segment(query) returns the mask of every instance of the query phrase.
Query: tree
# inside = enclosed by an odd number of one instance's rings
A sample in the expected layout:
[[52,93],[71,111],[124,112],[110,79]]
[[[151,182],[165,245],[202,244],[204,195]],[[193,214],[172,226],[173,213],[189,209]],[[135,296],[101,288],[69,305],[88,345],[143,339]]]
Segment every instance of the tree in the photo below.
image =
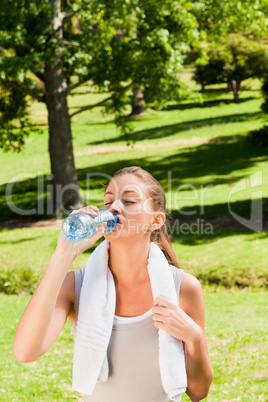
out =
[[248,78],[257,77],[261,78],[265,71],[267,64],[268,46],[264,43],[249,39],[241,35],[235,34],[231,34],[226,41],[219,44],[217,43],[212,43],[208,55],[208,64],[196,66],[195,81],[202,83],[202,86],[226,82],[231,84],[231,88],[233,92],[235,101],[239,102],[239,93],[242,81]]
[[131,114],[132,116],[136,116],[141,114],[144,113],[145,109],[145,103],[144,99],[143,94],[139,85],[135,84],[134,86],[133,84],[133,96],[131,104],[132,109]]
[[[268,1],[252,0],[245,0],[241,1],[235,0],[193,0],[193,12],[198,22],[199,26],[200,36],[204,38],[203,43],[203,47],[207,47],[209,51],[209,46],[213,45],[213,49],[218,44],[218,52],[221,45],[231,34],[240,35],[252,40],[261,41],[266,41],[268,37],[268,27],[267,23],[268,5]],[[208,64],[203,56],[200,64],[200,50],[203,48],[201,47],[191,49],[189,60],[202,70],[202,66]],[[227,87],[229,92],[233,88],[234,92],[239,94],[237,82],[228,82]],[[213,62],[215,68],[221,70],[222,57],[220,61],[216,55]],[[211,74],[215,77],[215,70],[212,68],[207,76]],[[205,84],[199,80],[203,88]],[[206,74],[204,70],[204,79]],[[214,78],[213,82],[217,82]]]
[[239,34],[259,40],[267,38],[268,34],[267,16],[268,14],[268,2],[264,0],[193,0],[193,12],[199,24],[200,31],[204,31],[206,34],[209,42],[219,42],[226,38],[229,34]]
[[[78,0],[72,3],[68,0],[45,0],[41,2],[34,0],[2,0],[0,12],[0,88],[5,95],[2,102],[5,106],[1,111],[0,146],[6,150],[12,148],[19,151],[23,145],[23,137],[31,131],[27,109],[30,98],[45,103],[48,113],[50,163],[53,180],[53,202],[55,211],[65,208],[75,208],[82,204],[74,161],[71,128],[71,120],[73,116],[97,106],[104,106],[106,110],[114,114],[116,122],[125,133],[128,129],[128,124],[124,116],[125,106],[131,102],[131,93],[128,89],[138,84],[145,102],[150,105],[161,106],[170,100],[184,98],[187,90],[174,75],[181,67],[189,45],[196,45],[199,39],[197,22],[192,13],[192,2],[167,0],[160,2],[156,0]],[[104,99],[96,104],[83,107],[70,114],[67,101],[67,95],[86,82],[106,93]]]

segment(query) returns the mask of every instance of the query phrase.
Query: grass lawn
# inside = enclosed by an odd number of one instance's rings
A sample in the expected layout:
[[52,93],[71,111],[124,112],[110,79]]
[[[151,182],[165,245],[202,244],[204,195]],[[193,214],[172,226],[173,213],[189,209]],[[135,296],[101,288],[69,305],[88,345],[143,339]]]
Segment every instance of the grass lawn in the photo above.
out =
[[[232,103],[232,95],[222,90],[212,90],[205,93],[203,104],[185,102],[175,105],[171,104],[163,111],[149,110],[144,117],[132,119],[133,133],[130,137],[134,145],[127,148],[124,136],[116,129],[110,116],[104,118],[98,108],[80,115],[72,124],[76,166],[82,193],[86,202],[102,204],[103,190],[100,183],[104,180],[103,175],[109,175],[123,166],[138,164],[147,169],[160,181],[167,193],[168,207],[175,215],[179,213],[182,217],[210,217],[230,216],[230,210],[244,217],[249,215],[251,192],[249,181],[252,175],[258,174],[263,190],[265,212],[268,213],[267,197],[268,189],[268,175],[267,156],[263,150],[254,147],[245,141],[246,135],[250,130],[259,128],[264,124],[265,116],[260,110],[261,100],[259,91],[255,89],[242,92],[240,104]],[[26,141],[26,145],[20,155],[0,153],[0,204],[2,217],[16,217],[16,210],[9,208],[11,204],[26,210],[36,208],[40,217],[49,214],[46,205],[49,194],[50,174],[47,130],[45,127],[43,135],[32,135]],[[92,101],[93,94],[80,97],[71,97],[69,102],[71,110],[78,101],[80,105]],[[33,115],[41,121],[45,115],[43,105],[33,104]],[[6,196],[7,182],[12,196]],[[240,189],[241,180],[247,180]],[[199,211],[202,204],[205,208]]]
[[[142,117],[130,119],[134,131],[128,138],[132,145],[126,146],[126,139],[114,126],[112,116],[103,116],[99,107],[75,117],[72,123],[75,160],[81,191],[86,203],[102,206],[103,186],[114,172],[124,166],[139,165],[151,172],[162,185],[167,195],[167,206],[172,218],[169,229],[172,236],[172,243],[184,270],[197,276],[203,284],[206,305],[208,342],[215,378],[207,401],[268,401],[267,389],[267,294],[264,290],[268,283],[267,256],[268,236],[266,226],[260,226],[261,212],[267,225],[268,209],[268,175],[267,152],[246,141],[248,131],[262,127],[267,119],[260,108],[262,102],[259,81],[245,82],[240,103],[235,104],[231,93],[226,92],[224,86],[210,86],[203,95],[203,103],[182,102],[178,104],[170,104],[162,111],[150,110]],[[17,323],[32,293],[35,289],[55,248],[60,225],[56,228],[8,227],[1,221],[0,226],[0,293],[2,325],[0,330],[1,340],[1,372],[0,401],[83,400],[71,387],[73,343],[69,324],[50,351],[36,362],[24,365],[12,358],[12,343]],[[49,204],[50,169],[45,107],[35,102],[32,106],[32,115],[37,124],[42,124],[44,134],[28,136],[23,152],[17,154],[0,152],[0,198],[1,218],[24,219],[18,209],[36,209],[35,217],[39,219],[50,217]],[[74,95],[69,98],[70,111],[101,99],[105,94],[88,93],[89,87],[83,87],[83,96]],[[93,249],[89,249],[74,262],[72,269],[83,267]],[[192,72],[186,70],[184,80],[189,81]],[[252,223],[259,225],[259,230],[252,229]]]
[[[137,164],[151,172],[162,185],[166,192],[168,209],[173,219],[170,229],[174,246],[183,268],[194,274],[205,283],[227,286],[267,286],[267,265],[265,255],[267,248],[267,231],[261,224],[261,212],[264,219],[268,217],[268,174],[267,153],[247,142],[246,137],[249,131],[261,127],[266,119],[260,108],[262,102],[259,81],[249,81],[244,84],[245,90],[241,92],[241,103],[233,103],[233,96],[221,86],[211,86],[203,95],[203,103],[182,102],[178,104],[169,104],[163,111],[148,110],[144,117],[130,119],[134,129],[130,137],[133,142],[132,146],[126,146],[125,138],[115,127],[111,116],[102,116],[100,107],[77,116],[72,123],[75,160],[81,191],[86,204],[102,206],[104,190],[103,184],[107,183],[111,174],[122,167]],[[6,154],[0,151],[0,205],[2,218],[21,218],[18,208],[27,211],[34,209],[40,220],[49,216],[48,206],[50,178],[47,129],[45,126],[43,135],[30,135],[21,154]],[[27,228],[9,230],[0,223],[0,290],[10,293],[33,290],[46,266],[56,244],[57,230]],[[81,96],[76,95],[68,98],[71,112],[80,106],[97,101],[106,94],[88,93],[89,87],[83,87]],[[32,108],[33,118],[40,124],[47,120],[44,105],[33,103]],[[75,261],[74,268],[85,265],[88,252]],[[243,221],[250,226],[239,226],[231,224]],[[187,70],[184,75],[188,81],[191,73]],[[222,222],[232,223],[225,227]],[[5,193],[9,188],[10,196]]]
[[[206,308],[206,326],[209,350],[214,372],[214,379],[209,396],[206,401],[211,402],[222,401],[231,401],[254,402],[267,400],[267,377],[268,373],[267,360],[267,341],[268,325],[266,321],[268,300],[267,292],[233,292],[219,291],[214,293],[205,288],[204,293]],[[61,400],[68,401],[76,400],[82,401],[81,395],[71,389],[71,384],[73,349],[73,341],[69,323],[67,323],[62,333],[56,342],[46,354],[33,363],[23,364],[16,361],[12,353],[12,346],[15,330],[19,319],[29,300],[29,296],[8,296],[0,293],[0,311],[2,319],[0,349],[0,358],[1,376],[0,401],[57,401]],[[184,401],[190,401],[185,395]]]
[[[267,257],[268,239],[267,232],[256,233],[241,229],[225,228],[214,228],[212,234],[182,234],[172,237],[172,244],[179,258],[181,266],[185,271],[193,274],[204,284],[212,284],[216,286],[249,287],[267,286],[268,281],[267,270]],[[51,256],[56,246],[59,229],[33,228],[22,228],[13,230],[3,229],[0,233],[0,290],[9,293],[33,292],[38,284]],[[72,270],[85,266],[87,260],[94,247],[88,250],[78,257],[72,265]]]

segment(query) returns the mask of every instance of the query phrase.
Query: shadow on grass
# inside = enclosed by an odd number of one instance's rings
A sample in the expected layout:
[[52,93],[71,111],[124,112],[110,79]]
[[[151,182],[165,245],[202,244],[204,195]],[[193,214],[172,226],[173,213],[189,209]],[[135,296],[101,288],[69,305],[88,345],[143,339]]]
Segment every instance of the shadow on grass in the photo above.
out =
[[[236,114],[207,118],[200,120],[193,120],[174,124],[168,125],[137,131],[131,134],[129,138],[135,142],[146,140],[166,138],[175,134],[193,129],[198,129],[204,127],[210,127],[214,125],[229,124],[251,120],[259,119],[263,114],[263,112],[252,112]],[[111,138],[105,141],[106,144],[110,144],[121,141],[124,141],[126,137],[122,134],[121,136],[115,138]],[[103,141],[95,141],[87,144],[88,145],[98,145],[103,144]]]
[[[251,234],[258,231],[257,238],[268,238],[268,197],[261,199],[256,199],[253,201],[262,206],[258,211],[259,217],[252,217],[252,205],[251,200],[235,201],[216,203],[212,205],[205,205],[203,212],[198,204],[191,207],[186,207],[181,210],[171,210],[172,219],[167,220],[168,231],[172,238],[182,244],[193,245],[212,243],[219,238],[232,236],[242,234]],[[247,226],[243,223],[246,219]]]
[[[194,147],[173,149],[173,154],[164,155],[161,159],[160,153],[162,150],[157,151],[157,161],[154,155],[150,156],[129,159],[125,158],[123,153],[120,160],[96,166],[93,168],[80,169],[78,172],[79,182],[82,188],[86,189],[88,183],[86,179],[93,173],[97,176],[92,178],[90,182],[92,189],[97,189],[101,181],[101,175],[107,172],[111,175],[124,166],[138,165],[149,171],[161,184],[165,190],[176,190],[179,186],[187,184],[194,186],[232,184],[244,178],[243,172],[231,176],[232,173],[254,166],[258,162],[265,161],[267,157],[264,150],[254,147],[246,141],[245,137],[241,135],[236,137],[228,136],[214,139],[207,143]],[[167,183],[169,179],[172,183]],[[211,176],[217,176],[212,179]]]
[[[225,105],[233,104],[233,103],[237,104],[233,99],[225,98],[226,99],[210,100],[206,100],[202,103],[194,103],[196,102],[190,103],[183,103],[179,104],[169,105],[162,109],[164,111],[183,110],[187,110],[197,108],[206,108],[218,106],[222,104],[227,104]],[[242,98],[239,102],[239,103],[243,103],[257,98],[253,97],[248,97],[246,98]]]
[[[21,238],[17,240],[0,240],[0,244],[3,245],[5,244],[10,245],[21,244],[19,243],[28,242],[34,240],[34,241],[39,238],[40,238],[41,240],[42,236],[34,236],[36,237]],[[0,232],[4,230],[5,230],[5,228],[0,226]]]
[[[209,223],[205,222],[202,226],[200,225],[198,234],[194,231],[198,229],[198,224],[193,227],[193,223],[189,223],[189,228],[192,224],[192,232],[186,233],[184,228],[184,232],[176,234],[169,232],[171,237],[171,241],[178,243],[182,245],[193,246],[209,244],[213,244],[215,242],[220,239],[234,236],[245,235],[251,235],[255,233],[253,240],[251,241],[255,241],[257,236],[258,239],[264,239],[268,238],[268,232],[264,231],[259,233],[256,233],[248,228],[242,227],[238,228],[237,226],[231,227],[220,227],[213,225],[210,229]],[[228,250],[225,251],[228,253]]]
[[[180,191],[182,195],[184,191],[194,188],[200,190],[207,185],[212,192],[214,186],[227,184],[231,187],[240,180],[246,178],[242,171],[268,158],[262,149],[252,147],[243,136],[223,137],[195,147],[174,150],[173,154],[168,153],[161,156],[160,149],[156,157],[152,156],[142,157],[142,152],[139,153],[140,157],[132,158],[127,159],[123,153],[121,159],[104,164],[99,164],[93,167],[77,170],[81,190],[100,190],[107,184],[109,179],[116,171],[125,166],[138,165],[151,173],[161,184],[166,192],[170,191],[174,193]],[[47,204],[48,196],[46,192],[38,194],[38,181],[43,179],[45,192],[50,183],[46,177],[41,176],[34,179],[29,179],[13,183],[12,192],[12,200],[17,208],[28,211],[32,209],[38,209],[38,200],[42,208],[42,213],[35,213],[31,215],[43,220],[53,216],[48,213]],[[195,206],[184,207],[184,211],[189,212],[196,208],[198,213],[193,217],[209,218],[210,219],[229,215],[227,200],[223,200],[222,204],[206,205],[204,213],[200,212],[200,200],[197,198]],[[2,217],[21,217],[20,213],[13,212],[7,204],[5,194],[6,184],[0,186],[0,205]],[[230,202],[231,209],[240,216],[247,217],[250,210],[250,201]],[[265,212],[268,216],[268,202],[266,197],[264,201]],[[183,218],[183,214],[178,214],[173,210],[173,218]],[[94,193],[94,203],[99,205],[101,197],[97,200]],[[180,189],[182,185],[187,187]]]

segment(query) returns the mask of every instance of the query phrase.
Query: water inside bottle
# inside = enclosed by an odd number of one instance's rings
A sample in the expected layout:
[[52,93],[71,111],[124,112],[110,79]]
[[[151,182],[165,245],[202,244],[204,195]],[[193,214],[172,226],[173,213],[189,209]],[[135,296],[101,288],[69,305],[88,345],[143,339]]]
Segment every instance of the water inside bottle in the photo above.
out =
[[95,218],[95,221],[99,223],[106,221],[107,223],[104,232],[104,234],[108,234],[108,233],[112,232],[118,220],[117,216],[116,216],[109,211],[104,209],[100,209],[99,211],[99,215]]
[[74,214],[68,217],[68,219],[63,222],[63,231],[68,239],[72,240],[76,240],[76,241],[91,235],[92,234],[97,230],[94,226],[94,219],[91,218],[91,223],[88,215],[84,216],[84,214]]

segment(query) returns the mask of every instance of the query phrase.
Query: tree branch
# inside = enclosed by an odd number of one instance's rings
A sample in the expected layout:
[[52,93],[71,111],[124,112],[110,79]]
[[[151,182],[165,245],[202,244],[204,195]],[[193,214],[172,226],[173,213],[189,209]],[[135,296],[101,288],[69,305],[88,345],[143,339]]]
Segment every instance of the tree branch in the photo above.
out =
[[107,98],[106,98],[103,100],[93,105],[91,105],[85,106],[79,109],[75,112],[70,115],[70,119],[71,118],[76,115],[87,110],[89,110],[99,106],[102,106],[107,101],[112,99],[112,96],[111,96]]
[[[71,118],[76,115],[87,110],[89,110],[96,107],[104,105],[107,101],[112,99],[113,96],[109,96],[111,97],[106,98],[103,100],[93,105],[91,105],[85,106],[79,109],[75,112],[70,115],[70,119]],[[133,82],[130,83],[130,84],[123,88],[122,87],[122,92],[126,91],[127,89],[133,85]]]
[[81,7],[75,11],[74,10],[66,12],[61,12],[61,16],[60,14],[62,21],[64,21],[66,19],[72,18],[73,16],[82,10],[83,10],[83,7]]
[[90,77],[84,78],[80,81],[78,81],[78,82],[71,85],[66,89],[67,94],[68,94],[73,90],[89,81],[90,80],[94,79],[95,76]]
[[69,45],[78,47],[79,46],[81,45],[77,42],[72,41],[62,40],[61,42],[65,45],[69,46]]
[[13,47],[14,47],[16,51],[19,50],[23,51],[24,52],[29,52],[32,48],[32,46],[27,43],[8,42],[8,46]]
[[32,72],[38,79],[44,83],[45,82],[45,78],[44,74],[43,74],[32,69],[31,70]]

